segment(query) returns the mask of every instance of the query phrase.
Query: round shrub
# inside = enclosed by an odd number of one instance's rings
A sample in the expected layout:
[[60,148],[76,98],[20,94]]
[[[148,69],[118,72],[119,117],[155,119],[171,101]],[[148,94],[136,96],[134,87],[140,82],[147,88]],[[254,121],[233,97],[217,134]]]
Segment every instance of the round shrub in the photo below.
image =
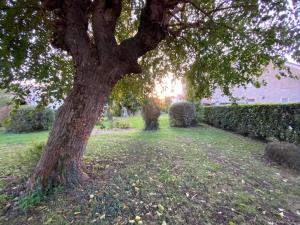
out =
[[170,126],[173,127],[187,127],[191,126],[196,125],[196,110],[194,104],[189,102],[178,102],[180,103],[176,103],[172,104],[169,110]]
[[32,107],[25,107],[17,110],[13,113],[11,115],[9,119],[5,124],[6,131],[15,132],[13,133],[28,132],[46,130],[50,129],[53,123],[55,115],[54,111],[52,109],[36,110],[36,108]]
[[266,147],[265,152],[266,157],[267,157],[273,161],[278,162],[276,163],[287,165],[288,167],[300,170],[300,147],[294,144],[285,142],[271,142],[273,143],[269,143]]
[[160,115],[160,109],[154,102],[150,101],[150,102],[144,105],[142,109],[142,114],[145,124],[145,130],[156,130],[159,128],[159,124],[158,119]]

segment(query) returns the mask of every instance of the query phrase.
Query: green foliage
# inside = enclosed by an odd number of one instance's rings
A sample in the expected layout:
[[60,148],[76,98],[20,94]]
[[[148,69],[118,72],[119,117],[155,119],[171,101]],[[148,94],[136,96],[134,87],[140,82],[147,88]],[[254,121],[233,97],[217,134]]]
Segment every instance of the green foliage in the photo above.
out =
[[112,101],[114,102],[110,103],[111,104],[110,109],[111,107],[111,112],[112,116],[117,117],[121,116],[121,108],[122,108],[121,104],[120,104],[117,102]]
[[0,90],[0,108],[3,107],[7,106],[8,103],[13,99],[13,95],[8,93],[4,90]]
[[7,131],[12,132],[18,133],[23,132],[28,132],[46,130],[50,129],[53,123],[55,115],[54,110],[50,109],[39,110],[33,107],[22,107],[24,108],[17,109],[15,112],[11,113],[11,116],[8,121],[4,124],[6,128]]
[[288,167],[300,170],[300,147],[294,144],[282,142],[272,142],[274,143],[269,143],[266,147],[265,151],[265,155],[270,159],[280,164],[283,164],[288,166]]
[[178,102],[180,103],[176,103],[172,104],[169,110],[170,124],[171,127],[189,127],[196,124],[196,109],[194,104],[190,102]]
[[114,120],[112,125],[113,125],[114,128],[125,129],[126,129],[130,128],[130,124],[127,120],[123,119],[117,119],[115,120]]
[[45,146],[45,142],[41,142],[39,143],[35,143],[30,146],[26,149],[19,153],[19,157],[18,160],[20,165],[23,170],[28,172],[29,171],[35,167],[40,159],[43,152]]
[[38,189],[33,192],[28,194],[20,199],[19,198],[18,204],[21,209],[25,211],[34,206],[40,203],[43,199],[43,194],[42,190]]
[[96,122],[96,126],[97,126],[101,129],[105,129],[105,124],[104,126],[103,120],[98,120],[100,121]]
[[29,89],[32,85],[25,86],[21,81],[34,81],[40,85],[36,86],[40,91],[40,104],[45,105],[57,99],[63,99],[70,89],[72,82],[74,68],[70,57],[63,52],[53,49],[49,41],[51,39],[52,31],[50,20],[51,15],[42,9],[41,5],[41,1],[27,0],[20,0],[16,1],[0,1],[0,55],[0,88],[4,88],[15,93],[14,100],[18,104],[23,101]]
[[204,107],[199,103],[197,103],[195,104],[196,110],[196,119],[197,123],[200,123],[204,121],[205,117],[204,111]]
[[300,104],[291,104],[277,105],[247,105],[225,106],[215,106],[205,107],[205,122],[222,129],[234,131],[244,135],[248,135],[252,137],[264,139],[270,138],[272,137],[282,141],[293,142],[299,142],[300,132]]
[[154,100],[150,99],[143,107],[142,111],[142,115],[144,120],[145,126],[145,130],[155,130],[159,129],[159,124],[158,119],[160,115],[161,114],[160,109]]
[[[141,57],[139,63],[143,65],[144,73],[134,78],[140,80],[139,91],[142,87],[147,89],[155,80],[171,72],[180,77],[185,73],[189,86],[194,88],[193,96],[209,96],[216,86],[221,87],[226,95],[232,85],[242,85],[249,82],[255,83],[263,67],[271,61],[278,67],[282,68],[286,54],[293,55],[294,59],[299,60],[299,18],[298,14],[300,1],[279,1],[275,0],[265,1],[201,1],[196,0],[193,4],[187,3],[174,16],[170,17],[168,33],[166,33],[166,39],[154,50]],[[6,0],[0,2],[0,88],[8,88],[16,93],[15,99],[18,104],[28,92],[20,84],[24,81],[32,80],[39,84],[42,105],[54,100],[51,96],[61,100],[68,94],[74,79],[74,69],[71,57],[64,52],[54,49],[49,43],[53,36],[53,32],[55,13],[44,10],[41,6],[41,1],[27,0],[10,1]],[[135,1],[122,1],[122,11],[117,22],[114,36],[118,44],[131,37],[137,32],[142,8],[146,3],[142,0]],[[93,32],[89,32],[91,40],[93,40]],[[113,99],[121,92],[113,93]],[[127,82],[126,87],[132,87],[130,82]],[[136,92],[136,88],[131,88],[130,92]],[[131,93],[132,96],[137,97],[137,93]],[[88,23],[86,27],[93,27]],[[127,89],[121,88],[123,93]],[[91,18],[90,14],[86,17]]]
[[[200,98],[210,96],[216,87],[220,87],[225,94],[229,96],[231,87],[237,85],[245,85],[249,82],[258,85],[258,77],[261,75],[263,68],[271,62],[281,69],[284,69],[284,54],[290,51],[294,53],[294,57],[299,61],[299,28],[298,23],[292,15],[291,5],[286,1],[230,1],[227,5],[246,6],[240,11],[230,13],[222,12],[215,18],[216,22],[208,21],[203,24],[203,33],[196,30],[191,30],[188,37],[184,35],[186,39],[192,43],[197,43],[190,48],[195,52],[194,63],[187,70],[185,76],[187,81],[188,93],[189,97],[196,97]],[[207,3],[207,1],[195,1],[200,8],[214,8],[214,1]],[[299,2],[293,6],[299,8]],[[290,75],[287,71],[284,75]]]
[[122,107],[126,107],[130,113],[134,113],[141,109],[145,103],[148,97],[149,93],[151,93],[154,87],[154,81],[148,77],[144,75],[135,75],[131,74],[131,75],[126,76],[118,82],[114,87],[112,93],[110,97],[110,103],[112,106],[112,112],[114,116],[120,116]]

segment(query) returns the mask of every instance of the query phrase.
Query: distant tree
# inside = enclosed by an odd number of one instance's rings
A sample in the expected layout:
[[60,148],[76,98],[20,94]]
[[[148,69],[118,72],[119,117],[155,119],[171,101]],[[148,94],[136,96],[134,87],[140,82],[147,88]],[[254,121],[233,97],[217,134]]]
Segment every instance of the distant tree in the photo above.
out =
[[158,100],[157,102],[156,99],[152,98],[148,98],[150,99],[147,99],[142,109],[142,115],[144,120],[145,126],[144,130],[146,131],[155,130],[159,129],[159,123],[158,119],[161,113],[161,110],[158,104]]
[[38,185],[50,187],[54,185],[76,185],[89,178],[81,169],[81,158],[92,130],[115,84],[127,74],[156,74],[157,68],[179,75],[188,70],[187,76],[193,86],[203,93],[208,93],[217,85],[227,91],[231,85],[241,84],[253,80],[260,74],[263,67],[271,61],[278,67],[282,67],[286,54],[293,54],[299,61],[299,1],[279,0],[260,1],[206,0],[136,0],[129,1],[121,0],[45,0],[41,1],[31,0],[2,0],[0,4],[0,88],[7,88],[19,96],[26,96],[26,90],[22,89],[21,84],[35,82],[41,90],[41,103],[46,104],[54,97],[58,99],[64,99],[64,103],[60,108],[43,154],[29,181],[31,187]]
[[126,76],[121,80],[117,82],[113,89],[109,99],[111,105],[112,105],[116,112],[120,111],[122,107],[126,107],[131,113],[134,113],[141,109],[144,104],[147,97],[152,91],[154,87],[154,82],[151,80],[146,80],[141,76],[133,75],[129,75],[131,76]]

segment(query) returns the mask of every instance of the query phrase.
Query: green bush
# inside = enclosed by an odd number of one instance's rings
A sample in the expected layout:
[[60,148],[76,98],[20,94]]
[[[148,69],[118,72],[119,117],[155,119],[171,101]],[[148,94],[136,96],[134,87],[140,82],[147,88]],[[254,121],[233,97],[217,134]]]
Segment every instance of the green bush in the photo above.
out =
[[50,129],[53,123],[55,115],[54,111],[50,109],[45,109],[41,111],[37,110],[33,107],[25,107],[19,109],[12,113],[11,114],[10,118],[4,123],[4,127],[5,125],[7,131],[18,133],[23,132],[28,132],[46,130]]
[[187,127],[191,126],[196,125],[196,111],[195,106],[193,103],[187,102],[178,102],[180,103],[176,103],[172,104],[169,110],[170,126],[173,127]]
[[300,170],[300,147],[299,147],[294,144],[283,142],[272,142],[274,143],[269,143],[266,147],[265,152],[265,156],[274,161],[280,164],[283,164],[288,166],[288,167]]
[[38,189],[33,192],[26,195],[19,199],[18,204],[21,210],[26,211],[32,207],[38,205],[42,201],[44,197],[43,193],[41,189]]
[[97,126],[101,129],[105,129],[106,128],[104,122],[104,118],[103,117],[96,122],[96,126]]
[[143,130],[155,130],[159,129],[159,123],[158,119],[160,115],[161,114],[160,109],[157,104],[153,101],[149,101],[148,103],[143,106],[142,110],[142,114],[145,125],[145,129]]
[[130,125],[128,121],[120,119],[116,120],[114,120],[113,123],[113,127],[116,128],[122,129],[126,129],[130,128]]
[[274,104],[272,105],[247,105],[225,106],[214,106],[204,107],[205,120],[207,123],[219,128],[232,131],[252,137],[263,139],[274,138],[280,141],[293,142],[299,142],[300,132],[300,104]]

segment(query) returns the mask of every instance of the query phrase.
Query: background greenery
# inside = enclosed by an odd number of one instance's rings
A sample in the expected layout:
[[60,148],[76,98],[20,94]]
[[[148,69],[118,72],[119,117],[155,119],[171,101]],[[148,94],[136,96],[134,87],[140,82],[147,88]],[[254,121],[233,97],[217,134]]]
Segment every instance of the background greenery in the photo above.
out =
[[205,121],[206,122],[216,127],[237,132],[241,134],[263,139],[270,138],[275,138],[281,141],[294,142],[300,142],[300,104],[271,104],[269,105],[244,105],[222,106],[214,106],[204,107]]
[[20,133],[21,132],[28,132],[44,130],[49,130],[52,126],[54,120],[55,114],[54,110],[48,108],[46,109],[40,110],[35,107],[29,106],[25,106],[18,109],[11,113],[10,117],[4,122],[4,125],[7,131],[10,132]]

